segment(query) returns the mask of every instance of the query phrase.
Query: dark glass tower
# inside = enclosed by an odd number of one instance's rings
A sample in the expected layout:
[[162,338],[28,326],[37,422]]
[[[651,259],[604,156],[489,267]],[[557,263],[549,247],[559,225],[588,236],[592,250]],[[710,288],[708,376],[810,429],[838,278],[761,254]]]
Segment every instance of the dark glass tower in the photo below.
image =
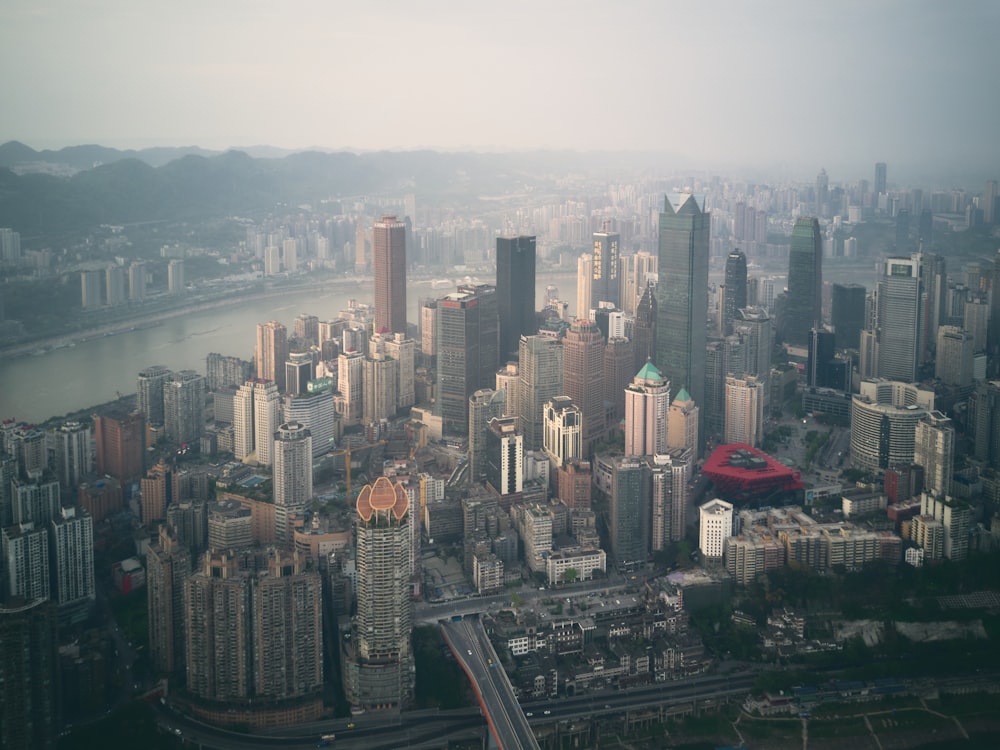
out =
[[658,280],[656,291],[656,364],[665,378],[678,390],[685,388],[697,404],[703,403],[705,380],[705,357],[708,291],[708,269],[710,226],[710,214],[703,210],[703,199],[687,193],[666,195],[663,213],[659,215]]
[[514,236],[510,237],[498,237],[496,241],[496,254],[497,272],[496,287],[499,321],[501,361],[517,360],[520,336],[537,334],[535,302],[536,252],[536,238],[532,236]]
[[593,265],[591,305],[596,308],[599,302],[610,302],[619,308],[620,300],[618,270],[618,263],[620,248],[620,234],[611,231],[611,224],[610,220],[605,220],[601,231],[593,234]]
[[650,283],[645,289],[639,301],[636,312],[634,330],[634,373],[638,372],[646,362],[654,360],[656,356],[656,320],[657,316],[656,299],[653,287]]
[[858,349],[860,345],[860,332],[865,326],[865,300],[867,291],[864,286],[857,284],[834,284],[832,288],[832,305],[831,320],[835,333],[835,339],[836,347],[840,349],[848,348]]
[[733,331],[733,323],[738,310],[747,306],[747,262],[745,254],[737,248],[728,255],[725,268],[725,282],[723,308],[724,319],[723,324],[725,335],[730,335]]
[[785,315],[784,335],[786,343],[803,346],[808,345],[810,329],[822,325],[822,243],[818,220],[814,218],[798,218],[793,228],[789,258],[788,287]]

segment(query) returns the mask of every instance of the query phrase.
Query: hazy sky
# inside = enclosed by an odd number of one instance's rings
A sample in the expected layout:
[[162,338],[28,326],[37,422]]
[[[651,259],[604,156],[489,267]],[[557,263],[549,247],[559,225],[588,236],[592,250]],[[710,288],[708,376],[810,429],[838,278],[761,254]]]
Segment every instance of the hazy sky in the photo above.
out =
[[1000,75],[997,49],[1000,3],[993,0],[847,0],[843,2],[570,0],[439,1],[177,0],[156,3],[131,0],[4,0],[0,7],[0,141],[18,139],[38,149],[92,142],[111,146],[194,145],[210,148],[267,144],[284,147],[497,149],[552,148],[671,151],[707,166],[726,163],[836,169],[838,165],[915,162],[991,163],[1000,172]]

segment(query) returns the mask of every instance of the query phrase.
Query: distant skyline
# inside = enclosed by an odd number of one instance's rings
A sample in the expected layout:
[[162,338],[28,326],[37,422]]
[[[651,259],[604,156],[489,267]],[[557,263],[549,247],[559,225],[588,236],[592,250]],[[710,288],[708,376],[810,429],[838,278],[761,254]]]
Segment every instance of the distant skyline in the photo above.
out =
[[756,168],[804,177],[825,167],[834,182],[871,176],[875,161],[888,162],[890,184],[900,175],[977,173],[996,167],[1000,99],[995,92],[994,33],[1000,26],[1000,3],[978,0],[951,5],[922,0],[803,5],[790,1],[734,2],[509,2],[498,5],[432,0],[426,3],[233,2],[148,4],[110,0],[9,0],[0,7],[0,96],[4,108],[0,141],[18,140],[38,149],[92,143],[122,148],[192,145],[215,149],[263,144],[285,148],[491,150],[567,149],[664,151],[676,155],[677,168]]

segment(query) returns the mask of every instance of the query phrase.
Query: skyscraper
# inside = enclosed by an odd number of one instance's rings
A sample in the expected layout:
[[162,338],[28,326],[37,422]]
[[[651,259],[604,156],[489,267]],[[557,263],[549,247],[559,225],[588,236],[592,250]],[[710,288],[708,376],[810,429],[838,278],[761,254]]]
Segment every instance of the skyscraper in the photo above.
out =
[[653,284],[647,284],[644,289],[637,304],[633,332],[633,368],[636,373],[648,361],[655,361],[656,355],[656,323],[657,315],[656,300]]
[[184,260],[180,259],[171,259],[168,264],[168,292],[172,295],[182,295],[185,290]]
[[632,383],[625,390],[625,455],[630,456],[647,456],[665,454],[668,450],[668,412],[670,405],[670,384],[650,361],[635,376]]
[[873,188],[873,192],[876,197],[887,192],[887,165],[883,162],[877,162],[875,165],[875,172]]
[[192,370],[186,370],[172,374],[171,379],[163,384],[164,431],[168,438],[175,443],[182,444],[196,443],[201,435],[204,424],[204,378],[198,373]]
[[620,295],[618,274],[619,268],[619,255],[620,237],[619,233],[611,231],[611,221],[605,218],[601,231],[593,234],[593,249],[591,303],[595,308],[599,302],[610,302],[617,308],[620,304]]
[[44,599],[13,598],[0,603],[0,746],[7,750],[42,750],[54,747],[57,730],[60,725],[59,684],[59,660],[57,630],[54,606]]
[[406,224],[393,215],[385,215],[373,225],[373,250],[372,255],[374,280],[375,332],[406,333]]
[[145,435],[143,415],[136,411],[131,413],[118,412],[94,415],[94,427],[97,473],[101,475],[107,474],[114,477],[124,484],[140,477],[143,472],[143,458],[145,451]]
[[280,415],[280,396],[277,385],[273,382],[259,380],[254,383],[253,393],[254,407],[253,425],[254,429],[254,443],[257,462],[264,466],[271,466],[273,461],[274,435],[278,428]]
[[438,397],[434,411],[442,416],[444,433],[451,435],[464,435],[468,428],[468,399],[476,390],[492,386],[499,366],[499,338],[496,290],[492,286],[481,285],[462,287],[438,301],[437,326],[437,369]]
[[146,554],[147,600],[150,657],[156,670],[170,674],[181,672],[185,669],[184,590],[184,581],[191,572],[191,558],[188,549],[172,535],[168,526],[161,524],[157,543],[150,546]]
[[668,446],[672,451],[677,449],[690,451],[692,456],[696,456],[699,444],[699,420],[698,415],[699,409],[686,390],[682,388],[677,394],[670,406],[668,417]]
[[73,622],[82,622],[90,613],[90,608],[96,597],[94,571],[93,525],[91,517],[84,511],[75,507],[62,507],[58,518],[52,520],[50,527],[50,552],[53,580],[52,597],[59,606],[60,614]]
[[337,388],[339,395],[335,401],[341,421],[344,426],[354,426],[361,423],[363,411],[364,355],[359,350],[341,351],[338,357],[337,380]]
[[289,522],[290,515],[302,512],[313,497],[312,450],[312,437],[308,428],[297,422],[287,422],[280,425],[274,435],[274,473],[273,477],[275,516],[275,536],[279,545],[290,546],[292,541],[292,533]]
[[478,484],[486,480],[486,436],[492,419],[504,416],[507,395],[505,391],[496,391],[487,388],[475,391],[469,401],[469,422],[468,443],[469,481],[473,484]]
[[280,392],[285,390],[285,363],[288,359],[287,327],[274,320],[267,323],[257,325],[257,336],[255,354],[256,377],[274,382]]
[[486,481],[501,497],[522,491],[524,475],[523,456],[524,451],[523,438],[517,427],[517,419],[513,417],[495,417],[490,421],[486,435],[485,458]]
[[535,335],[521,338],[519,353],[519,380],[517,392],[519,403],[517,412],[524,441],[525,450],[540,450],[543,444],[543,429],[544,405],[550,399],[563,393],[563,347],[555,340],[547,336]]
[[496,238],[496,262],[497,266],[496,289],[499,320],[500,352],[501,362],[516,358],[518,351],[520,336],[537,334],[535,295],[536,241],[535,236],[507,236]]
[[860,346],[860,332],[865,326],[865,304],[866,288],[861,285],[852,283],[844,284],[834,283],[832,289],[832,304],[831,321],[835,335],[835,346],[839,349],[849,348],[856,349]]
[[144,369],[138,374],[137,387],[137,410],[144,415],[148,424],[157,425],[162,425],[164,421],[164,411],[163,394],[164,384],[170,379],[172,372],[166,367],[162,365],[155,365]]
[[723,308],[723,330],[726,336],[732,333],[734,320],[738,310],[747,306],[747,262],[745,254],[737,249],[728,254],[725,269],[725,286]]
[[364,381],[362,401],[362,420],[365,425],[375,424],[395,417],[397,407],[399,362],[387,356],[381,334],[375,334],[371,339],[368,356],[364,359],[363,372]]
[[591,254],[585,253],[578,258],[577,265],[577,303],[576,318],[589,318],[590,311],[595,305],[593,294],[593,275],[594,259]]
[[708,267],[710,228],[710,214],[703,211],[703,199],[687,194],[667,194],[659,220],[658,282],[656,289],[656,362],[665,378],[676,388],[685,387],[700,404],[705,386],[705,353],[708,298]]
[[356,503],[357,612],[353,622],[353,638],[344,642],[343,672],[345,693],[350,703],[366,710],[405,708],[412,699],[414,684],[412,645],[413,605],[410,591],[412,570],[410,501],[402,484],[392,484],[387,477],[379,477],[373,484],[367,485],[359,493]]
[[909,383],[916,380],[923,326],[922,305],[923,299],[921,279],[921,257],[919,253],[908,257],[893,257],[886,260],[885,275],[878,281],[876,322],[877,362],[876,374],[880,377]]
[[560,395],[554,397],[545,403],[543,423],[543,449],[556,470],[583,457],[583,442],[582,438],[583,420],[581,411],[568,396]]
[[589,455],[592,444],[603,436],[605,429],[603,371],[604,340],[595,322],[585,319],[578,319],[572,323],[563,340],[563,393],[569,396],[582,411],[583,421],[583,442],[585,455]]
[[648,465],[638,457],[602,457],[602,462],[609,464],[611,472],[610,480],[608,529],[611,551],[616,567],[621,571],[633,570],[645,562],[649,550],[650,486],[650,474]]
[[926,414],[918,423],[915,430],[914,463],[924,468],[924,490],[935,496],[947,496],[951,494],[953,472],[955,441],[955,432],[951,419],[939,411],[935,410]]
[[822,325],[822,243],[818,219],[802,217],[796,220],[793,230],[789,255],[788,290],[785,311],[784,338],[787,343],[802,346],[808,345],[809,329]]
[[761,439],[763,431],[763,389],[756,377],[747,375],[739,377],[727,376],[725,383],[725,395],[726,401],[724,439],[725,443],[744,443],[756,448]]
[[94,457],[91,445],[91,431],[88,425],[78,422],[66,422],[55,429],[51,429],[46,432],[51,467],[58,477],[62,491],[74,493],[81,480],[93,471]]

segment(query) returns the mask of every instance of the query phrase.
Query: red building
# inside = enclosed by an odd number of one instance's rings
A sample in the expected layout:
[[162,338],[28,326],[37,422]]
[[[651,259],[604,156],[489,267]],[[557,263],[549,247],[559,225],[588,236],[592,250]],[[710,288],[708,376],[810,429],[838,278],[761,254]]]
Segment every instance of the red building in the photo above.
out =
[[799,500],[805,487],[798,471],[794,471],[763,452],[746,444],[728,444],[717,447],[703,466],[703,473],[715,486],[718,495],[723,499],[736,504],[784,499],[787,494],[797,495]]

